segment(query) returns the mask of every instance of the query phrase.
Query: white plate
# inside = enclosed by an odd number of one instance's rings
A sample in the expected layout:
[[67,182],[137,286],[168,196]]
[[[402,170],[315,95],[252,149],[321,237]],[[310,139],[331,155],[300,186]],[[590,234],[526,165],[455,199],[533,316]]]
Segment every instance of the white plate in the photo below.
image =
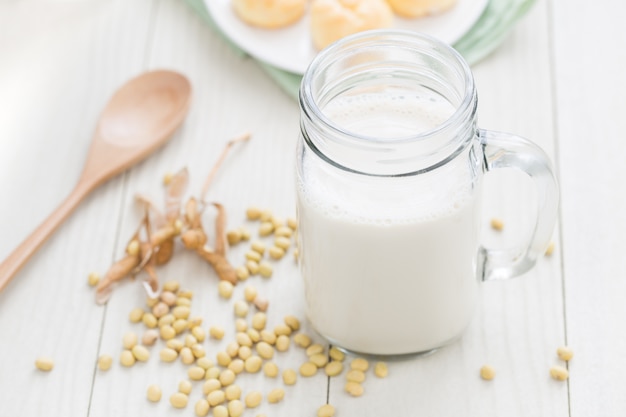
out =
[[[281,69],[298,74],[303,74],[317,52],[313,47],[309,32],[309,17],[308,13],[296,23],[285,28],[272,30],[256,28],[248,25],[238,18],[232,8],[231,0],[203,0],[215,22],[225,35],[246,52],[258,59]],[[458,0],[457,4],[450,10],[440,15],[416,19],[409,19],[394,17],[394,28],[412,30],[427,33],[451,45],[461,38],[472,26],[478,19],[490,0]]]

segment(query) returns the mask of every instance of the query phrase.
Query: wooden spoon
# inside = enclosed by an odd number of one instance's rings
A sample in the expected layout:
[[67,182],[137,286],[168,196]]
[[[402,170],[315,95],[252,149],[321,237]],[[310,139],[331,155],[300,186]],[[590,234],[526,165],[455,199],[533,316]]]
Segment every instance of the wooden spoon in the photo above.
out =
[[190,104],[191,88],[189,81],[183,75],[170,71],[161,70],[144,73],[124,84],[113,96],[103,111],[96,129],[82,174],[77,184],[65,201],[0,264],[0,292],[4,289],[17,272],[88,194],[101,184],[139,162],[165,143],[185,118]]

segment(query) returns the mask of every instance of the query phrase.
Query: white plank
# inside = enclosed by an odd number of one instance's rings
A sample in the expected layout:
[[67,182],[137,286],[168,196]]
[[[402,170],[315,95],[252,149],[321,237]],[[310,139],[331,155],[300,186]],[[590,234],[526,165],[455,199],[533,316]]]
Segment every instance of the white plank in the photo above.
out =
[[[364,385],[365,393],[362,398],[352,398],[344,392],[345,374],[331,380],[330,402],[336,406],[339,414],[366,416],[397,415],[452,416],[568,416],[567,384],[550,380],[548,369],[555,361],[555,350],[564,340],[560,265],[557,256],[541,260],[536,268],[516,280],[483,283],[482,305],[462,340],[429,356],[390,362],[388,379],[378,380],[370,371]],[[554,155],[550,81],[549,52],[547,48],[547,27],[546,5],[540,2],[498,50],[474,68],[479,94],[479,125],[485,128],[513,132],[531,138],[542,146],[550,155]],[[484,208],[484,239],[488,246],[511,245],[522,240],[524,233],[533,222],[532,189],[525,179],[513,173],[494,172],[486,181]],[[497,371],[495,380],[488,382],[480,380],[479,369],[483,364],[491,364]],[[505,229],[500,235],[488,229],[488,221],[493,215],[505,220]]]
[[[0,55],[0,187],[3,191],[0,209],[3,236],[0,240],[0,260],[4,258],[69,192],[78,179],[99,112],[115,88],[141,68],[142,56],[136,52],[144,49],[147,32],[149,2],[133,2],[132,6],[120,1],[53,4],[29,2],[11,2],[0,5]],[[1,415],[36,415],[50,413],[69,416],[86,415],[90,394],[103,310],[93,304],[93,292],[86,284],[87,274],[94,269],[102,269],[110,262],[115,237],[123,180],[117,179],[100,189],[80,207],[0,295],[0,365]],[[124,24],[131,15],[141,16],[133,21],[134,35],[124,40],[111,33],[111,29]],[[56,362],[55,369],[48,375],[35,370],[33,361],[39,356],[51,356]]]
[[[284,217],[295,216],[293,174],[295,143],[298,132],[298,105],[289,98],[251,61],[239,57],[182,3],[161,1],[149,61],[150,68],[173,68],[186,74],[194,86],[194,100],[187,122],[164,149],[131,174],[124,207],[125,216],[118,244],[123,246],[138,224],[138,214],[131,201],[136,192],[146,193],[161,202],[161,179],[164,173],[188,166],[192,181],[190,191],[197,194],[205,177],[227,140],[245,131],[253,132],[251,141],[234,149],[216,179],[207,198],[223,203],[229,214],[229,228],[245,224],[253,231],[256,225],[244,221],[245,208],[252,204],[267,208]],[[159,341],[149,362],[130,369],[121,369],[117,364],[109,374],[97,373],[90,416],[133,415],[169,415],[173,412],[169,400],[179,381],[186,378],[186,367],[179,362],[164,365],[157,357],[164,342]],[[178,279],[195,293],[192,313],[203,317],[205,331],[212,324],[222,324],[228,334],[221,343],[206,340],[203,345],[211,359],[234,335],[232,303],[242,297],[243,285],[238,285],[231,301],[221,300],[217,295],[217,279],[208,265],[190,254],[182,253],[159,271],[162,280]],[[278,324],[286,313],[303,318],[301,283],[292,256],[288,256],[276,265],[274,276],[269,280],[251,276],[245,285],[254,285],[269,299],[268,324]],[[122,334],[127,330],[141,331],[142,325],[130,325],[126,316],[131,308],[142,305],[146,296],[136,282],[128,282],[116,289],[108,306],[101,351],[119,356]],[[286,400],[278,405],[265,405],[254,411],[277,415],[299,415],[299,410],[314,409],[326,400],[326,378],[320,374],[314,378],[300,381],[296,387],[286,387]],[[259,388],[265,395],[271,388],[283,385],[281,380],[270,380],[261,375],[241,375],[237,381],[245,391]],[[277,354],[275,360],[282,371],[286,367],[297,368],[304,359],[304,353],[292,347],[289,352]],[[153,383],[160,384],[164,396],[159,404],[151,404],[145,398],[146,387]],[[247,244],[233,247],[229,257],[234,264],[242,265]],[[201,397],[201,383],[194,383],[188,409]]]
[[626,146],[623,138],[626,122],[623,116],[626,111],[624,71],[626,67],[626,39],[623,35],[623,22],[626,15],[626,8],[622,2],[610,1],[599,8],[581,1],[568,3],[553,2],[555,74],[558,107],[559,159],[562,174],[564,262],[568,340],[576,355],[570,364],[571,416],[604,415],[625,415],[626,402],[622,375],[626,372],[624,318],[626,314],[626,282],[623,278],[626,269],[624,261],[626,219],[624,215],[626,208],[623,180],[626,170],[623,163]]

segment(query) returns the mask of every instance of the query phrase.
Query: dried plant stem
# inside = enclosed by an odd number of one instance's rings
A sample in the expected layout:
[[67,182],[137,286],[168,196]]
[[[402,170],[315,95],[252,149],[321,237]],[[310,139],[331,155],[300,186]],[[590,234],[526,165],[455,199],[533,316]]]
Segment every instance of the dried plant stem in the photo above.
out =
[[219,168],[225,159],[231,147],[237,143],[249,140],[252,135],[248,132],[247,132],[231,140],[227,143],[221,154],[206,179],[203,185],[201,195],[201,201],[205,201],[205,197],[208,190],[213,179]]

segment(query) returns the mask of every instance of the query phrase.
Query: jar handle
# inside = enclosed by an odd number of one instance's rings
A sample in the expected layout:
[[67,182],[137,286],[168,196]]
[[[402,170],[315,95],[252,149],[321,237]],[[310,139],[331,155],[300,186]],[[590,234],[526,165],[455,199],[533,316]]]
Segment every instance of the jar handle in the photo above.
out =
[[478,269],[479,275],[485,281],[511,278],[525,273],[534,266],[539,256],[544,254],[552,235],[558,211],[559,197],[559,190],[550,160],[543,150],[529,140],[515,135],[478,129],[478,138],[483,150],[484,168],[487,172],[501,168],[516,168],[527,174],[533,181],[536,187],[538,200],[537,211],[537,219],[529,242],[524,247],[505,250],[500,250],[480,248]]

